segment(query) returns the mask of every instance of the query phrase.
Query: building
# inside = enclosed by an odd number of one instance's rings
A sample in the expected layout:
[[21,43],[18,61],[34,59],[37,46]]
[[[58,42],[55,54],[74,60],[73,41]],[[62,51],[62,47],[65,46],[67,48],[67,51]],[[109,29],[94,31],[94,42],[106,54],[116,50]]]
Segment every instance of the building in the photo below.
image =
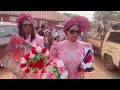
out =
[[63,25],[65,21],[70,19],[70,18],[56,11],[0,11],[0,21],[7,22],[15,22],[17,18],[22,12],[26,12],[31,15],[32,15],[32,16],[34,19],[35,23],[35,27],[38,28],[43,24],[46,26],[53,26],[53,27],[57,25]]

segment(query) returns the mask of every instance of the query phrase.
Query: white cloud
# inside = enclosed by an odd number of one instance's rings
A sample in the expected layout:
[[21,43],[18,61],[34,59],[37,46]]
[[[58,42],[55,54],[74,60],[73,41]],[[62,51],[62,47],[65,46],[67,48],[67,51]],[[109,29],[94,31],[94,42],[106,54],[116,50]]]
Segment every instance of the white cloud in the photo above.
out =
[[66,13],[76,14],[87,17],[91,22],[94,14],[94,11],[57,11],[61,13],[67,12]]

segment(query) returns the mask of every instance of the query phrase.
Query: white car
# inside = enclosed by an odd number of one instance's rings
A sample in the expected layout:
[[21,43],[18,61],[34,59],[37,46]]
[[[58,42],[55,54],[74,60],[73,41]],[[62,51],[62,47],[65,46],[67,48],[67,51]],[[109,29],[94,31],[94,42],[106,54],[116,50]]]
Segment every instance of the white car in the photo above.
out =
[[17,24],[16,23],[8,22],[0,22],[0,45],[7,44],[9,42],[10,38],[10,36],[14,33],[18,33]]
[[[6,46],[9,42],[10,41],[10,38],[13,33],[18,33],[17,24],[16,23],[12,23],[12,22],[0,22],[0,51],[2,51],[2,48],[7,46]],[[2,66],[0,62],[0,66]],[[1,53],[1,52],[0,52]]]

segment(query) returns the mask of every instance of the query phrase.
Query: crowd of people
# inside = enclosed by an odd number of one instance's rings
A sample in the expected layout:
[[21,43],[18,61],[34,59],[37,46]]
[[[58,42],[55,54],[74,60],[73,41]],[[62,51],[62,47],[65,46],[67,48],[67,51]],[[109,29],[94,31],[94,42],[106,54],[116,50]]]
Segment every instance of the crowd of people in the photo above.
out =
[[[62,27],[57,26],[57,27],[54,27],[50,26],[46,27],[43,25],[41,25],[40,29],[36,30],[34,29],[33,18],[28,14],[24,13],[22,14],[21,14],[17,20],[19,32],[19,35],[27,41],[31,43],[34,46],[46,47],[49,51],[50,55],[50,61],[51,61],[56,58],[62,60],[63,60],[64,64],[65,64],[66,68],[68,71],[69,72],[68,79],[83,79],[85,78],[85,74],[86,70],[84,70],[84,65],[79,63],[81,63],[84,61],[82,61],[85,55],[85,48],[89,48],[92,49],[92,45],[89,43],[83,42],[81,38],[82,32],[84,32],[88,30],[90,26],[90,22],[89,21],[86,17],[78,16],[73,17],[71,20],[65,22],[64,26]],[[92,51],[91,57],[92,57],[89,63],[91,63],[94,56],[93,52]],[[17,77],[13,75],[13,78],[17,78]],[[78,70],[78,68],[81,68],[81,71]]]
[[41,25],[40,29],[39,29],[35,31],[39,34],[38,35],[43,37],[44,39],[44,45],[49,51],[51,46],[54,42],[60,42],[66,39],[66,36],[63,30],[63,26],[58,25],[57,24],[55,28],[51,26],[47,26],[47,28],[45,25]]

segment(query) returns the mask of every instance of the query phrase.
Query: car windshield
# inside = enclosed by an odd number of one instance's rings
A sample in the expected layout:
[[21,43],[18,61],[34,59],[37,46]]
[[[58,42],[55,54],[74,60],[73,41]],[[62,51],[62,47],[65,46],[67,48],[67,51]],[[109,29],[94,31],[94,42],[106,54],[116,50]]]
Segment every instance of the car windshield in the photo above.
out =
[[111,42],[118,43],[120,44],[120,32],[111,32],[109,37],[107,41]]
[[114,25],[113,24],[112,29],[116,30],[120,30],[120,23],[118,23]]
[[13,25],[9,26],[11,25],[7,25],[5,26],[0,26],[0,38],[3,37],[9,37],[14,33],[18,33],[18,29],[17,29],[16,25]]

